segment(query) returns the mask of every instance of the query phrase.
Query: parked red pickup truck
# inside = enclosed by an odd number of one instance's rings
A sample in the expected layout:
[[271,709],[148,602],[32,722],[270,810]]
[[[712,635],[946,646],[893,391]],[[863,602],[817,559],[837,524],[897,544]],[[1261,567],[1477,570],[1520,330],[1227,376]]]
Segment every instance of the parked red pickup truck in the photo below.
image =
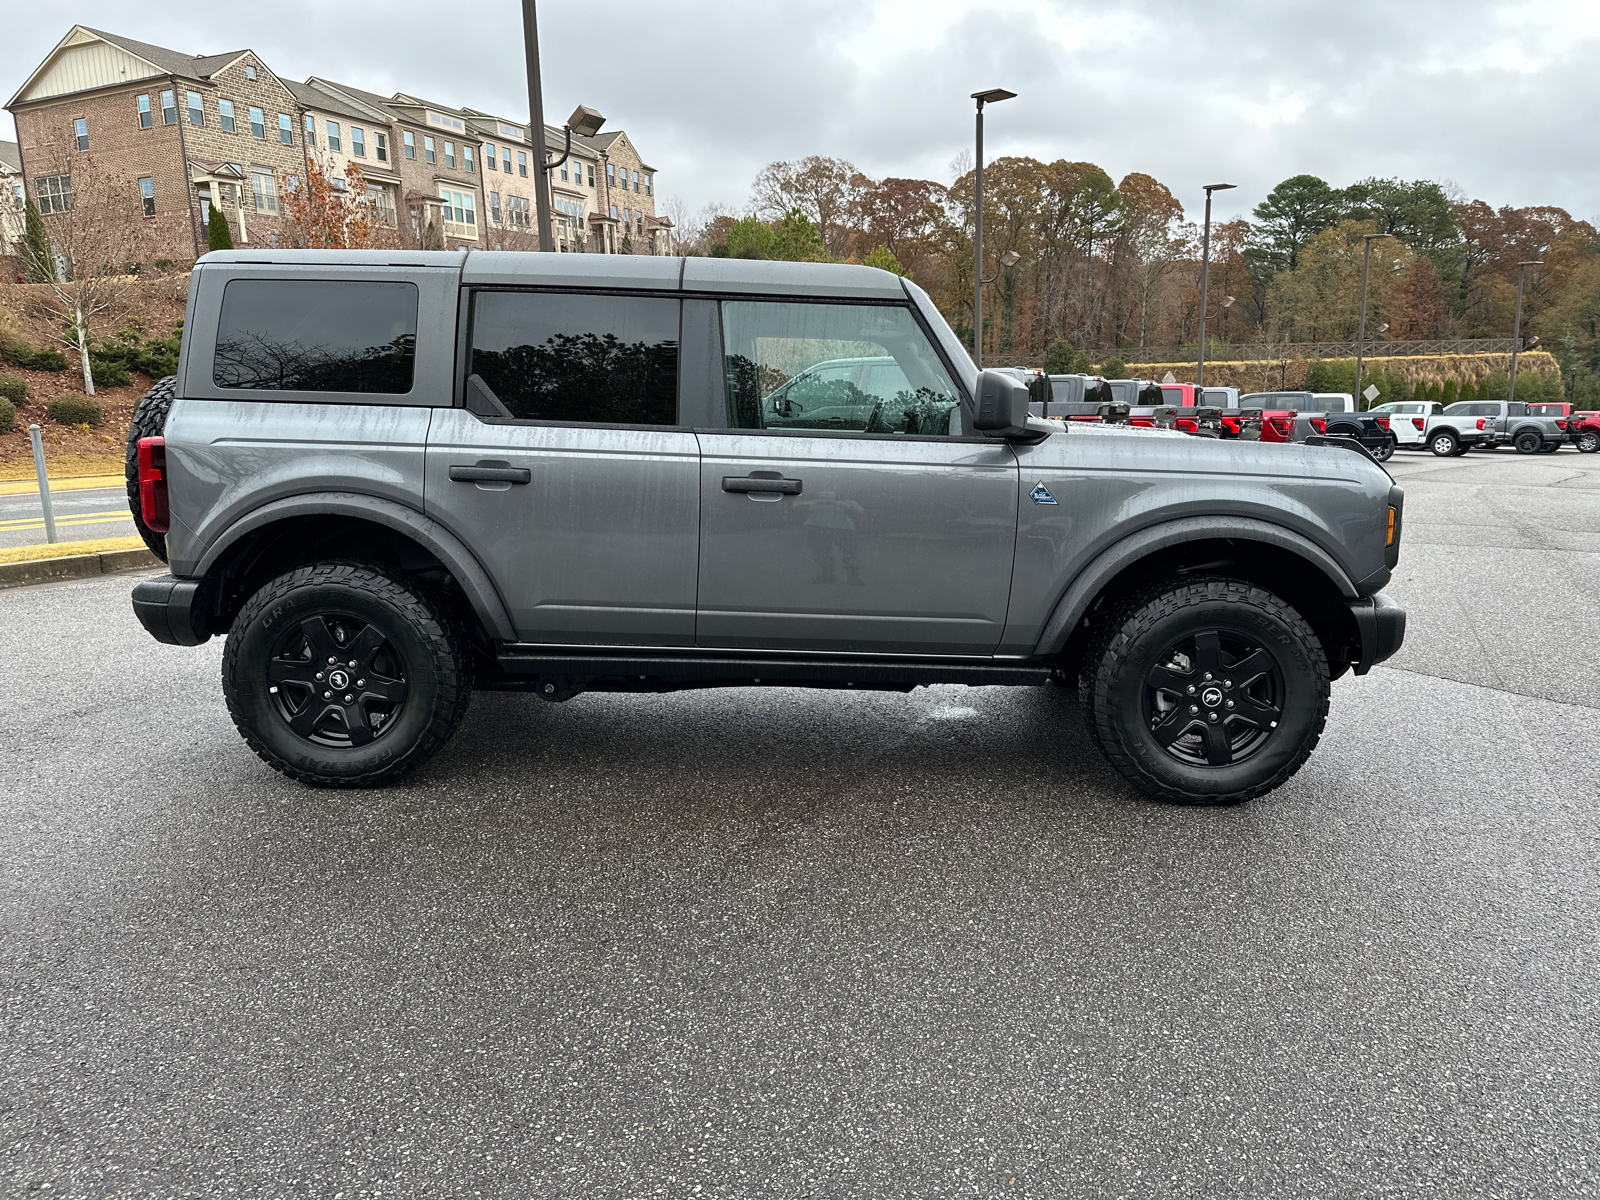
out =
[[1593,453],[1600,450],[1600,412],[1589,410],[1578,410],[1570,413],[1564,422],[1569,436],[1580,452]]

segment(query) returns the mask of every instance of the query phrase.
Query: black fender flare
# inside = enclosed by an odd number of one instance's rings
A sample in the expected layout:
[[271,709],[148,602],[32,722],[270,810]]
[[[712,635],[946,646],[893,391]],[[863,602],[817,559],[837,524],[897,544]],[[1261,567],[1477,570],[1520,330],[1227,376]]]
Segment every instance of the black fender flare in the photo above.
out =
[[428,516],[391,500],[357,493],[318,492],[287,497],[262,506],[234,523],[212,542],[194,569],[194,576],[205,577],[228,549],[246,535],[288,518],[311,516],[345,516],[368,521],[399,532],[433,555],[452,573],[489,635],[503,641],[517,640],[506,606],[487,572],[472,553],[454,534]]
[[1046,622],[1034,652],[1047,657],[1059,654],[1084,614],[1106,585],[1122,571],[1153,552],[1185,542],[1222,539],[1263,543],[1292,552],[1323,573],[1348,602],[1360,599],[1361,594],[1344,569],[1326,551],[1301,534],[1267,521],[1245,517],[1190,517],[1165,522],[1134,532],[1105,549],[1078,572],[1063,593]]

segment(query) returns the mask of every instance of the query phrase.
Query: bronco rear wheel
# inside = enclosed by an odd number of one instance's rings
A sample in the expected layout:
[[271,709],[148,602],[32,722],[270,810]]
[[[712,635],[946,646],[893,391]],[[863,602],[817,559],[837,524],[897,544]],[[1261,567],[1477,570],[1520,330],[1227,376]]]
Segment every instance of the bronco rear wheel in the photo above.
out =
[[1080,679],[1080,699],[1095,740],[1113,766],[1146,795],[1170,803],[1216,806],[1241,802],[1273,790],[1297,771],[1320,739],[1330,700],[1330,671],[1320,640],[1301,615],[1277,596],[1244,580],[1209,578],[1164,584],[1128,603],[1085,658]]
[[245,603],[230,630],[223,665],[224,693],[235,724],[257,755],[285,775],[316,786],[361,787],[390,783],[418,767],[446,743],[463,717],[472,692],[465,641],[447,614],[438,609],[422,589],[398,572],[358,563],[325,563],[296,569],[269,582]]

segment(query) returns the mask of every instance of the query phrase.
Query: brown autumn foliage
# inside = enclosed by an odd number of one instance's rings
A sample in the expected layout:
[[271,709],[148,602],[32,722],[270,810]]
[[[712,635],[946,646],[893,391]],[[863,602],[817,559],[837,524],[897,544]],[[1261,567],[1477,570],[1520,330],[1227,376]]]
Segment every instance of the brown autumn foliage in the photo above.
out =
[[342,175],[332,175],[316,157],[309,159],[305,180],[284,177],[282,214],[288,228],[287,235],[295,245],[306,248],[341,249],[391,248],[399,245],[397,230],[387,223],[369,192],[363,173],[357,164],[349,164]]

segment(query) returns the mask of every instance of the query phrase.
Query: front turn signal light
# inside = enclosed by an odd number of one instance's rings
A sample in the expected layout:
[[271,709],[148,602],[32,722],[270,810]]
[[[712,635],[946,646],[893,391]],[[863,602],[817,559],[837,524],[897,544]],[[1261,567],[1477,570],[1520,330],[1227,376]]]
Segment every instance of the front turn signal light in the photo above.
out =
[[1388,507],[1386,542],[1386,547],[1393,546],[1395,541],[1397,516],[1396,508],[1392,505]]

